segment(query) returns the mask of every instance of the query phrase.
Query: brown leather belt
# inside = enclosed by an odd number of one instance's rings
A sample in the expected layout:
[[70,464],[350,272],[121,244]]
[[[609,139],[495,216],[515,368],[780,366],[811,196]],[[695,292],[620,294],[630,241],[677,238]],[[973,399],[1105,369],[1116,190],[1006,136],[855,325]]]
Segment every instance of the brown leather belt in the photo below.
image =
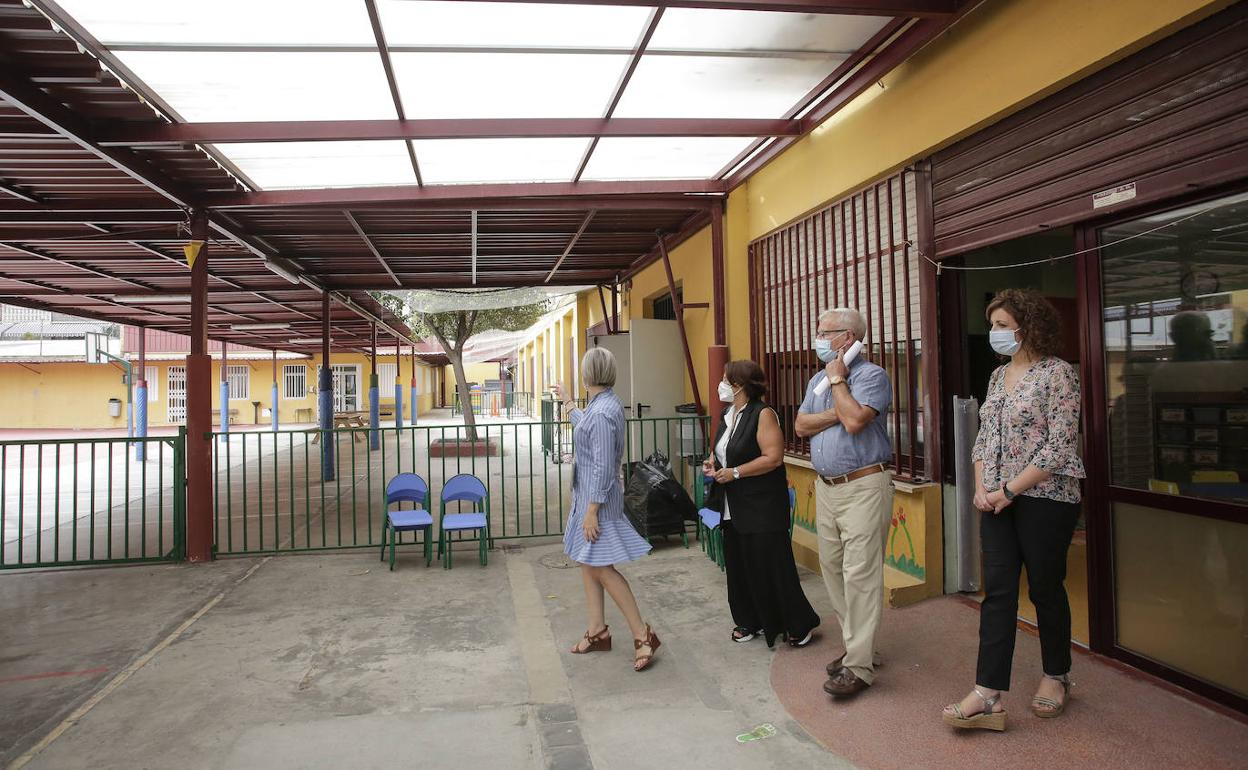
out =
[[886,467],[882,462],[852,471],[846,474],[831,477],[823,476],[818,476],[824,483],[830,486],[850,482],[871,475],[885,471]]

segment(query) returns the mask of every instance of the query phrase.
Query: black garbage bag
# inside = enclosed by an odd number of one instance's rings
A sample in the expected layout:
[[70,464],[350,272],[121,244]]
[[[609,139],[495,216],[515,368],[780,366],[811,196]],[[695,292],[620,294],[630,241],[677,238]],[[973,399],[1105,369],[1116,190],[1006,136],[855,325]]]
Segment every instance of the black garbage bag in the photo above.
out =
[[643,538],[648,538],[661,535],[682,534],[685,520],[695,520],[697,515],[696,508],[687,491],[675,480],[667,457],[661,452],[656,451],[643,461],[629,464],[629,481],[624,492],[625,510],[631,524]]

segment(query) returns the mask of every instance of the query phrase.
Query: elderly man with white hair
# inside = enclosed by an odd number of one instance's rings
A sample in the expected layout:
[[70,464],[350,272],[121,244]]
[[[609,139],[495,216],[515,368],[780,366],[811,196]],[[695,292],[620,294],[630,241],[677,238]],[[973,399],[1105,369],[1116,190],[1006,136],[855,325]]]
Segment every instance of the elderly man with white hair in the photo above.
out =
[[870,686],[874,679],[876,634],[882,617],[884,544],[891,518],[893,483],[889,465],[894,457],[885,421],[893,397],[887,371],[859,356],[848,355],[855,342],[865,339],[866,321],[856,309],[837,308],[820,313],[813,348],[826,366],[810,380],[794,426],[798,436],[810,438],[812,463],[821,480],[816,485],[816,519],[822,575],[842,631],[845,653],[829,665],[824,690],[835,697],[853,696]]

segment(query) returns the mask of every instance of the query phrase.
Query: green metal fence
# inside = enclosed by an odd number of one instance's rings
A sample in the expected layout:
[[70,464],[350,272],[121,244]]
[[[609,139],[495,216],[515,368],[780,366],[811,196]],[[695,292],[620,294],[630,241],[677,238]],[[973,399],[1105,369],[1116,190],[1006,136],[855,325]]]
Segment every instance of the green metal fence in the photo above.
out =
[[[384,491],[387,481],[400,472],[416,472],[430,484],[432,507],[436,513],[440,491],[447,480],[461,472],[476,475],[485,483],[491,500],[491,541],[561,536],[571,497],[571,425],[559,426],[569,439],[566,452],[544,453],[541,422],[485,423],[477,427],[477,446],[490,445],[489,454],[471,455],[466,428],[454,424],[380,429],[380,449],[369,451],[368,428],[337,429],[324,436],[334,446],[334,480],[321,481],[321,430],[300,430],[214,434],[213,471],[215,480],[213,496],[216,553],[223,555],[379,547],[385,514]],[[671,458],[676,478],[694,495],[701,460],[706,456],[705,417],[631,419],[626,440],[626,466],[660,448]]]
[[[480,416],[494,415],[510,419],[535,416],[532,410],[534,400],[531,394],[509,391],[476,391],[469,394],[473,414]],[[460,415],[464,411],[457,391],[452,402],[452,416]]]
[[[181,560],[185,551],[185,432],[174,436],[140,438],[48,439],[0,441],[0,530],[3,534],[3,546],[0,550],[0,569],[10,569]],[[135,460],[135,447],[144,446],[145,461]]]

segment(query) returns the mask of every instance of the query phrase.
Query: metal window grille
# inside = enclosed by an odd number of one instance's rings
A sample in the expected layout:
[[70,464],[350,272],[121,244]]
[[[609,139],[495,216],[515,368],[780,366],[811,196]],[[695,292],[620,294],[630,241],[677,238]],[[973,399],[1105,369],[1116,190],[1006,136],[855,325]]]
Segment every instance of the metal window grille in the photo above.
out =
[[379,384],[379,392],[383,395],[393,393],[397,377],[397,365],[394,363],[380,363],[377,368]]
[[753,357],[761,363],[768,377],[771,399],[785,426],[787,452],[809,457],[809,442],[796,436],[792,428],[809,380],[821,366],[812,349],[818,313],[825,308],[852,307],[864,313],[868,328],[865,353],[871,361],[886,368],[893,385],[894,397],[887,424],[894,449],[894,464],[899,475],[914,478],[923,475],[923,432],[920,324],[919,256],[912,244],[918,241],[914,174],[907,171],[868,187],[750,243],[751,320]]
[[170,366],[167,373],[168,381],[168,394],[167,421],[174,424],[180,424],[186,422],[187,408],[186,390],[187,380],[186,368],[182,366]]
[[307,369],[303,364],[283,365],[283,371],[284,399],[304,399],[307,395]]
[[227,381],[229,385],[229,396],[230,400],[246,400],[250,398],[249,389],[249,382],[250,368],[245,365],[234,366],[230,364],[227,368]]

